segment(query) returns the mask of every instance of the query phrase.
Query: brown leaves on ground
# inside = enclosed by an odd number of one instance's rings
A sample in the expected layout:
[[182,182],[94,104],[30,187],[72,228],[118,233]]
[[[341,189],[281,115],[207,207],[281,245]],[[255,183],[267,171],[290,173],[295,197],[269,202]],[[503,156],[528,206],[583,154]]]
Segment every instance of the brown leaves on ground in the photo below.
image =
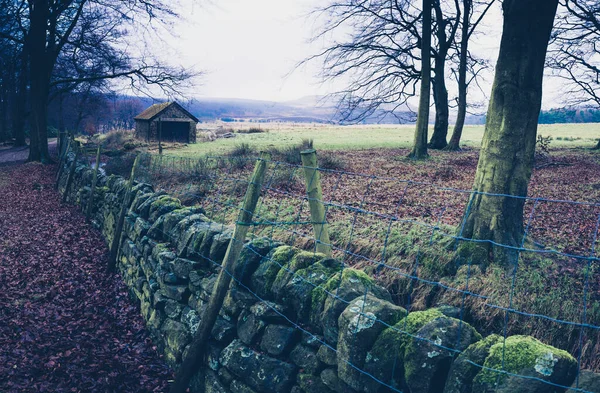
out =
[[0,392],[161,392],[166,390],[167,382],[173,375],[159,356],[145,329],[139,310],[129,298],[125,287],[118,275],[106,276],[107,248],[98,232],[89,226],[80,212],[71,206],[61,205],[59,196],[53,189],[54,168],[33,164],[0,167],[0,264]]

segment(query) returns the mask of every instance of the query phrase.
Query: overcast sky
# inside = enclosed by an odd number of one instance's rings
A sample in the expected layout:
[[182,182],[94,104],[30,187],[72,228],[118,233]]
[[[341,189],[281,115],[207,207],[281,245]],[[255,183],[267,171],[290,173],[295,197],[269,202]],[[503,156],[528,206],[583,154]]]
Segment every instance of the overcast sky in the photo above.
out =
[[[193,0],[181,0],[185,3],[180,10],[184,18],[175,25],[173,33],[179,38],[168,40],[168,45],[172,46],[182,64],[191,65],[206,72],[193,96],[200,97],[215,97],[257,99],[273,101],[288,101],[312,95],[321,95],[335,90],[336,86],[323,86],[319,83],[317,64],[294,71],[294,65],[320,49],[322,43],[309,44],[308,40],[318,28],[314,20],[305,17],[312,8],[325,4],[323,0],[212,0],[212,3],[192,6]],[[494,65],[500,40],[502,20],[501,12],[497,6],[487,17],[472,48],[480,55],[485,56]],[[493,74],[489,72],[483,84],[484,94],[489,94]],[[487,100],[483,94],[471,89],[470,94],[474,99]],[[551,106],[552,85],[548,87],[545,101],[547,106]],[[452,90],[454,84],[450,82],[448,87]]]
[[182,13],[188,20],[175,27],[175,32],[180,38],[174,42],[184,64],[191,64],[206,72],[198,89],[198,96],[260,99],[278,101],[292,100],[305,96],[325,93],[327,88],[319,85],[315,68],[298,70],[289,75],[294,69],[294,65],[311,53],[312,47],[306,43],[314,30],[314,26],[303,16],[320,1],[313,0],[219,0],[217,4],[211,4],[200,7],[186,6]]

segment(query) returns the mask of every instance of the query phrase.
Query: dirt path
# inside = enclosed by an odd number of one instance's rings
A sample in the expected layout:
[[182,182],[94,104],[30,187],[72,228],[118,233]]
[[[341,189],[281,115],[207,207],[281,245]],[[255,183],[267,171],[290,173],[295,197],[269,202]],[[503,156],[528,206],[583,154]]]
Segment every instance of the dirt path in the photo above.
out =
[[0,392],[163,392],[172,374],[157,354],[146,331],[138,308],[129,300],[126,289],[117,275],[106,276],[105,272],[107,249],[98,231],[87,225],[83,216],[73,207],[60,204],[59,196],[51,186],[55,168],[36,164],[0,166]]
[[[27,159],[29,154],[29,146],[15,147],[4,147],[0,146],[0,166],[10,165],[15,164],[20,164],[24,163]],[[49,149],[51,154],[55,153],[57,143],[55,139],[49,141]]]

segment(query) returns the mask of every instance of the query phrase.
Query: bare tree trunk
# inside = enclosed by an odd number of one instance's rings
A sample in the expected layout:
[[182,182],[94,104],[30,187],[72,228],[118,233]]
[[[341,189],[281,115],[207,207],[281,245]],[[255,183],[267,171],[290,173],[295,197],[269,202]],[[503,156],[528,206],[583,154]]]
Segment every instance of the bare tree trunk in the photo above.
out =
[[26,101],[27,101],[28,67],[28,55],[26,46],[24,45],[21,50],[22,51],[20,60],[18,80],[18,86],[16,90],[12,123],[12,129],[15,140],[15,146],[26,146],[25,133]]
[[[504,18],[504,27],[481,151],[473,189],[474,193],[465,214],[462,237],[488,241],[480,244],[488,253],[479,254],[482,260],[489,258],[490,254],[495,262],[502,264],[514,262],[516,250],[503,247],[492,247],[491,242],[512,247],[521,247],[523,239],[523,217],[524,199],[501,196],[507,194],[521,197],[526,196],[533,166],[539,113],[541,108],[543,75],[546,54],[559,0],[505,0],[503,4]],[[473,244],[462,244],[463,249]]]
[[435,65],[435,79],[433,86],[434,105],[436,109],[435,121],[433,133],[428,147],[432,149],[444,149],[447,145],[447,136],[449,124],[449,117],[448,94],[445,82],[445,77],[444,73],[445,61],[438,58]]
[[31,22],[29,35],[30,53],[30,77],[31,87],[30,91],[31,101],[31,111],[32,117],[30,135],[31,140],[30,145],[29,161],[51,162],[48,151],[47,130],[47,104],[49,95],[50,75],[51,70],[47,65],[48,60],[46,54],[46,40],[48,13],[48,0],[34,0],[30,18]]
[[466,117],[467,103],[467,80],[466,82],[467,72],[468,40],[469,40],[469,22],[471,11],[472,0],[463,0],[463,16],[461,36],[460,53],[458,76],[458,109],[457,118],[451,138],[446,150],[453,151],[460,150],[460,142]]
[[421,57],[422,65],[421,76],[420,96],[418,113],[413,150],[411,152],[409,157],[413,159],[423,159],[428,157],[427,148],[427,141],[429,118],[430,95],[431,85],[431,61],[430,57],[431,47],[431,0],[423,0],[422,44],[421,47]]
[[433,81],[433,88],[434,104],[436,112],[434,128],[432,136],[428,147],[432,149],[444,149],[447,145],[447,137],[449,122],[449,114],[448,93],[445,81],[445,68],[446,60],[450,43],[447,40],[444,17],[439,0],[435,0],[433,8],[436,16],[438,27],[436,31],[436,35],[438,43],[438,48],[434,66],[435,77]]
[[4,82],[0,86],[0,141],[6,140],[8,135],[7,128],[7,113],[8,109],[7,100],[7,88]]

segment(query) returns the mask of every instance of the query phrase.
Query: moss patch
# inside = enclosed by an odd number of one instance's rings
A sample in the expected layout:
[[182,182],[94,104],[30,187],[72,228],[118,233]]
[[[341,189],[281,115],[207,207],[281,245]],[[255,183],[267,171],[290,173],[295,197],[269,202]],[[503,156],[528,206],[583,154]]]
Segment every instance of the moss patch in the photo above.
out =
[[[408,345],[411,341],[413,335],[426,324],[433,320],[444,316],[438,309],[430,309],[425,311],[411,312],[392,327],[388,328],[381,333],[370,352],[366,355],[366,370],[382,380],[398,387],[402,386],[404,379],[404,369],[403,365],[404,354]],[[394,372],[392,376],[392,369]]]
[[484,365],[487,369],[483,369],[475,378],[475,383],[488,384],[500,383],[508,377],[506,374],[495,372],[491,370],[503,370],[509,373],[517,374],[521,374],[526,370],[535,370],[537,377],[541,378],[548,377],[552,375],[555,363],[562,359],[572,362],[577,362],[568,352],[549,346],[529,336],[513,336],[506,339],[506,343],[500,342],[494,345],[490,349],[490,354],[486,359]]
[[366,288],[370,288],[375,284],[374,280],[362,271],[350,268],[346,268],[340,273],[338,273],[333,276],[326,282],[312,291],[312,310],[319,310],[329,294],[334,292],[340,285],[342,280],[351,282],[360,283]]

